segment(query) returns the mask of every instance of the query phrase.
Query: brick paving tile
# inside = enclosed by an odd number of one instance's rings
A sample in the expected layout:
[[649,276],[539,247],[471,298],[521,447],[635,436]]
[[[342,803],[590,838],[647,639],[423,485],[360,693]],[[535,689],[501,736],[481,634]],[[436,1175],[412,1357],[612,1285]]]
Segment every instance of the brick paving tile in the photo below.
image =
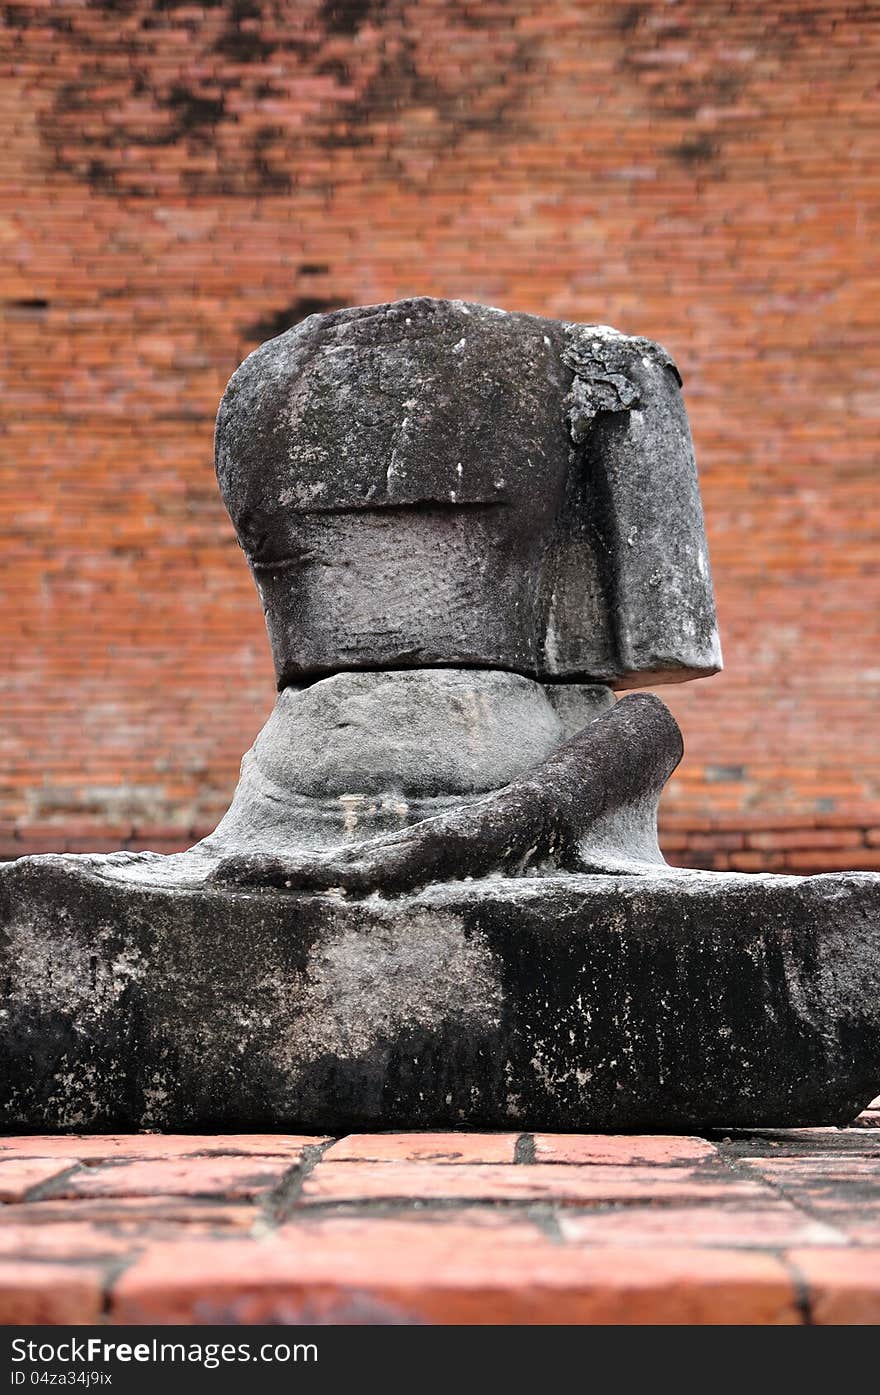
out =
[[735,1178],[722,1168],[701,1170],[674,1166],[599,1165],[579,1167],[552,1163],[511,1166],[466,1163],[455,1167],[424,1163],[364,1163],[358,1167],[322,1161],[305,1180],[301,1195],[302,1203],[342,1203],[387,1200],[447,1200],[589,1202],[692,1197],[696,1199],[751,1197],[762,1195],[760,1183]]
[[4,1209],[0,1226],[0,1261],[15,1259],[45,1259],[77,1261],[86,1259],[126,1255],[131,1248],[131,1236],[117,1231],[111,1226],[99,1226],[86,1220],[60,1221],[50,1224],[33,1224],[28,1215],[11,1218],[9,1211],[28,1212],[31,1207]]
[[96,1164],[61,1179],[47,1190],[47,1194],[56,1198],[93,1197],[215,1196],[233,1200],[263,1195],[278,1185],[291,1168],[291,1159],[250,1156],[241,1157],[166,1159],[143,1161],[138,1160]]
[[465,1163],[513,1163],[519,1135],[515,1133],[402,1133],[354,1134],[342,1138],[328,1148],[323,1158],[334,1162],[347,1161],[431,1162],[452,1164]]
[[105,1269],[99,1266],[79,1263],[69,1264],[13,1259],[0,1259],[0,1325],[71,1324],[98,1322],[102,1312]]
[[775,1159],[771,1162],[761,1159],[743,1159],[742,1166],[748,1165],[752,1175],[761,1175],[795,1204],[825,1223],[834,1227],[857,1245],[880,1245],[880,1161],[837,1154],[832,1157]]
[[407,1237],[398,1226],[387,1242],[367,1248],[350,1236],[282,1236],[262,1244],[236,1241],[150,1247],[116,1280],[109,1311],[116,1322],[367,1322],[420,1321],[450,1323],[734,1323],[795,1324],[799,1319],[792,1278],[776,1257],[731,1250],[591,1250],[555,1245],[538,1237],[532,1245],[505,1241],[493,1231],[427,1235],[420,1225]]
[[8,1160],[0,1158],[0,1202],[13,1202],[23,1200],[33,1189],[46,1183],[52,1178],[77,1165],[77,1158],[59,1155],[52,1159],[34,1158],[12,1158]]
[[880,1324],[880,1248],[870,1250],[800,1249],[789,1252],[786,1258],[807,1289],[812,1323],[821,1325]]
[[[0,1139],[0,1178],[7,1177],[0,1233],[0,1322],[91,1322],[109,1306],[109,1321],[585,1323],[796,1323],[809,1312],[815,1322],[880,1322],[880,1160],[860,1131],[814,1130],[735,1133],[711,1143],[696,1138],[444,1133],[347,1136],[319,1154],[319,1139],[256,1135],[201,1137],[131,1136],[108,1156],[108,1138],[65,1139],[74,1152],[61,1153],[58,1139]],[[126,1155],[147,1140],[153,1156]]]
[[396,1214],[303,1211],[295,1214],[277,1228],[278,1237],[294,1245],[306,1238],[339,1242],[345,1241],[361,1246],[401,1243],[422,1244],[429,1239],[434,1249],[453,1249],[458,1244],[472,1238],[481,1244],[493,1235],[505,1244],[546,1244],[548,1237],[538,1213],[525,1207],[514,1211],[507,1209],[465,1203],[459,1206],[444,1207],[427,1205],[424,1209]]
[[717,1157],[717,1147],[703,1139],[681,1136],[641,1135],[548,1134],[533,1134],[534,1160],[540,1162],[614,1164],[667,1163],[690,1164]]
[[719,1203],[659,1206],[651,1203],[582,1212],[562,1211],[558,1222],[563,1239],[574,1243],[628,1247],[651,1246],[671,1246],[722,1247],[750,1249],[777,1249],[800,1245],[846,1245],[848,1236],[828,1220],[822,1222],[785,1200],[768,1200],[755,1203]]
[[272,1157],[276,1156],[298,1161],[305,1148],[327,1143],[327,1137],[283,1134],[225,1134],[171,1135],[162,1134],[90,1135],[32,1135],[0,1137],[0,1163],[8,1156],[48,1158],[59,1156],[87,1161],[95,1160],[180,1158],[223,1155]]
[[262,1214],[257,1199],[247,1203],[228,1202],[222,1199],[209,1200],[158,1195],[150,1197],[133,1197],[89,1198],[78,1196],[60,1200],[43,1199],[35,1202],[4,1206],[0,1215],[0,1253],[7,1252],[9,1235],[17,1231],[31,1233],[41,1229],[49,1230],[79,1226],[85,1231],[94,1226],[113,1233],[134,1236],[161,1228],[185,1226],[191,1230],[197,1228],[211,1232],[250,1229]]
[[[868,1199],[860,1188],[848,1188],[844,1183],[838,1183],[834,1192],[826,1195],[814,1191],[803,1197],[802,1203],[813,1215],[845,1236],[854,1245],[880,1248],[880,1193]],[[802,1201],[795,1192],[792,1197],[798,1205]]]

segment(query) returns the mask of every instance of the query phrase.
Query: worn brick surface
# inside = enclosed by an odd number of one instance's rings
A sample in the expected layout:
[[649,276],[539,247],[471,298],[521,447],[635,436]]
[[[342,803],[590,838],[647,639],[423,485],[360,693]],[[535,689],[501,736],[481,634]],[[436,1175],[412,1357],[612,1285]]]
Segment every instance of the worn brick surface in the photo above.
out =
[[79,1261],[68,1264],[0,1258],[0,1325],[80,1324],[98,1322],[102,1312],[105,1269]]
[[876,249],[880,11],[840,0],[733,5],[727,0],[594,4],[578,0],[511,0],[503,5],[434,0],[242,6],[23,0],[7,7],[2,42],[0,264],[5,432],[0,478],[0,646],[7,660],[0,668],[0,857],[51,848],[182,847],[214,823],[230,797],[239,760],[272,705],[272,676],[259,605],[212,480],[212,418],[227,376],[248,349],[317,308],[425,292],[616,325],[663,339],[681,364],[699,460],[726,661],[724,676],[663,691],[685,730],[688,753],[663,805],[670,854],[680,861],[750,870],[880,865],[877,439],[879,340]]
[[871,1128],[743,1131],[721,1139],[448,1133],[352,1135],[334,1141],[292,1136],[130,1137],[132,1150],[149,1140],[154,1156],[126,1156],[126,1139],[70,1136],[65,1156],[58,1138],[5,1139],[0,1168],[21,1174],[0,1214],[0,1321],[90,1322],[103,1312],[116,1322],[764,1323],[878,1321],[878,1157]]
[[177,1248],[154,1247],[132,1265],[116,1286],[111,1314],[119,1322],[152,1322],[169,1320],[299,1322],[320,1318],[337,1322],[416,1321],[460,1323],[741,1323],[794,1324],[799,1320],[791,1276],[779,1260],[769,1255],[694,1250],[596,1251],[560,1247],[537,1238],[532,1244],[508,1242],[492,1231],[427,1232],[421,1227],[408,1236],[397,1231],[393,1244],[365,1247],[345,1238],[288,1236],[258,1249],[230,1241],[225,1256],[218,1245],[194,1246],[181,1256]]
[[364,1163],[357,1168],[325,1161],[306,1178],[302,1191],[302,1202],[329,1204],[391,1200],[557,1201],[563,1203],[691,1197],[695,1199],[757,1195],[760,1186],[749,1179],[732,1178],[724,1169],[702,1171],[681,1167],[587,1165],[581,1168],[552,1163],[512,1166],[464,1164],[454,1168],[428,1163]]
[[[823,1222],[831,1225],[850,1240],[861,1245],[880,1245],[880,1147],[875,1146],[871,1156],[840,1148],[821,1152],[818,1156],[803,1157],[796,1154],[773,1158],[750,1157],[742,1160],[742,1168],[767,1180],[781,1193]],[[858,1131],[861,1137],[872,1136],[865,1131]]]
[[717,1157],[717,1150],[713,1144],[703,1139],[680,1136],[631,1135],[533,1134],[535,1162],[598,1164],[643,1164],[666,1163],[689,1164]]
[[0,1262],[8,1260],[67,1260],[78,1263],[85,1259],[107,1259],[126,1255],[131,1247],[131,1238],[113,1224],[101,1226],[84,1219],[67,1221],[56,1219],[50,1224],[35,1221],[33,1214],[35,1207],[9,1207],[15,1215],[3,1214],[0,1229]]
[[510,1163],[514,1161],[517,1142],[520,1135],[499,1133],[487,1134],[455,1132],[449,1133],[400,1133],[348,1135],[332,1145],[323,1155],[327,1161],[430,1162],[441,1164],[477,1163]]
[[27,1157],[4,1159],[0,1158],[0,1202],[11,1202],[23,1200],[32,1190],[45,1184],[68,1168],[76,1166],[77,1161],[75,1157],[59,1155],[50,1158]]
[[229,1155],[239,1157],[255,1155],[262,1158],[279,1157],[294,1163],[300,1160],[305,1149],[321,1145],[328,1140],[320,1136],[274,1134],[254,1135],[205,1134],[195,1135],[166,1135],[155,1134],[101,1135],[33,1135],[0,1137],[0,1167],[8,1157],[48,1159],[60,1155],[66,1167],[72,1160],[165,1159],[205,1157]]
[[758,1197],[748,1199],[681,1205],[675,1203],[659,1206],[653,1201],[580,1212],[568,1209],[560,1216],[559,1223],[564,1240],[583,1244],[633,1248],[649,1246],[703,1246],[771,1250],[797,1245],[846,1245],[847,1235],[832,1224],[816,1219],[789,1201]]
[[93,1198],[171,1196],[215,1196],[238,1200],[266,1194],[279,1184],[290,1170],[290,1160],[255,1156],[238,1157],[137,1160],[97,1164],[63,1176],[47,1188],[47,1195],[57,1198],[89,1197]]
[[796,1250],[788,1256],[790,1263],[808,1288],[812,1321],[817,1324],[847,1325],[880,1323],[880,1248],[856,1251]]
[[38,1242],[52,1245],[59,1235],[65,1244],[92,1231],[99,1235],[124,1236],[128,1245],[145,1235],[169,1231],[179,1233],[182,1226],[188,1234],[198,1229],[212,1233],[233,1230],[248,1230],[264,1221],[259,1197],[232,1201],[221,1198],[179,1197],[158,1194],[145,1197],[72,1197],[61,1199],[43,1197],[39,1201],[6,1206],[0,1214],[3,1224],[0,1234],[0,1253],[22,1253],[22,1240],[44,1231],[56,1238]]

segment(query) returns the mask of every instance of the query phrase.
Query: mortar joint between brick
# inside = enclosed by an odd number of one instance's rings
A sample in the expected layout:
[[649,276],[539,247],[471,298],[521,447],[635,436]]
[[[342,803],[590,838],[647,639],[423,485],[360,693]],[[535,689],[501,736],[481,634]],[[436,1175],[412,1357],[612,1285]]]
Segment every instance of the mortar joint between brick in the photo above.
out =
[[25,1203],[36,1202],[55,1198],[55,1189],[60,1183],[65,1182],[83,1170],[83,1162],[77,1162],[71,1166],[60,1170],[51,1176],[25,1191],[22,1198]]
[[532,1164],[536,1162],[536,1149],[534,1135],[530,1133],[522,1133],[517,1138],[514,1150],[514,1164]]
[[815,1326],[812,1295],[809,1283],[797,1264],[784,1250],[779,1255],[780,1261],[791,1279],[795,1297],[795,1306],[801,1317],[802,1325]]
[[527,1208],[525,1213],[529,1220],[554,1244],[565,1244],[564,1238],[556,1206],[550,1203],[537,1203]]
[[[784,1201],[795,1209],[804,1217],[816,1223],[827,1227],[829,1223],[827,1217],[812,1207],[807,1199],[797,1193],[793,1193],[781,1182],[764,1174],[763,1170],[757,1172],[741,1166],[741,1159],[725,1154],[724,1149],[718,1149],[725,1165],[734,1176],[754,1182],[758,1181],[772,1195]],[[840,1248],[852,1248],[852,1244],[848,1236],[841,1232],[845,1243]]]
[[115,1289],[118,1282],[124,1274],[139,1258],[142,1251],[138,1246],[125,1254],[114,1258],[105,1265],[103,1272],[101,1286],[101,1311],[102,1319],[107,1322],[112,1321],[112,1311]]
[[262,1219],[269,1229],[275,1229],[286,1220],[297,1205],[306,1179],[319,1163],[329,1148],[338,1141],[338,1137],[332,1137],[319,1144],[310,1144],[305,1146],[299,1159],[283,1176],[264,1201],[261,1208]]

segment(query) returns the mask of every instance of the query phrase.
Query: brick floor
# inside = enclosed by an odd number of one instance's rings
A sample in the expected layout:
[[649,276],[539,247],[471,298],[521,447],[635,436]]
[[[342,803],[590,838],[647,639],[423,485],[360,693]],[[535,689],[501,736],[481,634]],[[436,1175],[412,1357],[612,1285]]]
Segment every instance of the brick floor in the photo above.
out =
[[277,1135],[25,1137],[0,1139],[0,1323],[609,1323],[880,1324],[880,1099],[849,1129],[749,1131],[706,1137],[443,1133],[351,1135],[339,1139]]

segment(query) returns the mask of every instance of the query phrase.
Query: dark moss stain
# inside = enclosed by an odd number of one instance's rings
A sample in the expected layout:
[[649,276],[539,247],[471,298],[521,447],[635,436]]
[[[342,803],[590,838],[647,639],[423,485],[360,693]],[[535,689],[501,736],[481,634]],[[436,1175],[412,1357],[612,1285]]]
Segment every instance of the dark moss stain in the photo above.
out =
[[318,23],[329,34],[353,36],[369,21],[379,21],[387,7],[387,0],[325,0],[319,12]]
[[718,155],[718,144],[705,134],[701,134],[686,139],[679,144],[670,148],[670,153],[685,165],[693,165],[711,161]]
[[229,9],[226,27],[214,46],[214,50],[233,62],[244,64],[263,62],[270,58],[275,50],[274,44],[265,39],[254,26],[242,27],[250,20],[259,21],[262,17],[259,5],[250,0],[234,0]]
[[[250,152],[249,167],[257,179],[260,190],[267,193],[285,194],[290,192],[293,186],[293,180],[290,173],[282,164],[280,168],[271,153],[273,149],[283,137],[283,129],[276,126],[266,125],[259,128],[251,139],[249,148]],[[198,178],[193,191],[198,192]]]
[[[749,65],[742,59],[720,55],[712,62],[712,51],[722,31],[710,8],[682,4],[677,11],[675,24],[656,29],[646,22],[657,7],[649,4],[632,4],[613,21],[619,52],[618,69],[638,94],[648,116],[681,121],[681,139],[666,148],[671,159],[689,168],[712,166],[713,176],[723,174],[721,145],[714,127],[711,137],[700,125],[702,111],[722,108],[736,104],[749,78]],[[646,74],[663,73],[663,81],[645,81]]]
[[5,301],[6,309],[13,314],[21,314],[28,315],[41,314],[48,310],[50,303],[47,299],[36,297],[30,298],[16,298]]
[[[537,40],[519,37],[497,14],[484,14],[464,0],[447,0],[431,40],[417,9],[402,0],[313,0],[294,16],[285,0],[220,0],[194,7],[171,0],[92,0],[86,9],[71,7],[56,15],[57,43],[76,49],[76,64],[58,62],[59,71],[77,69],[76,79],[60,85],[39,120],[41,137],[57,172],[84,182],[100,193],[150,198],[159,189],[149,151],[174,148],[180,188],[193,195],[244,196],[288,193],[303,183],[332,183],[332,151],[357,148],[385,176],[413,179],[400,143],[445,154],[475,134],[487,133],[506,141],[521,139],[527,131],[520,114],[527,89],[535,77]],[[438,76],[432,47],[446,36],[470,46],[467,60]],[[303,84],[316,96],[298,121],[260,110],[264,103],[295,102]],[[39,12],[11,4],[5,16],[19,46]],[[185,64],[168,66],[167,33],[187,30],[191,47]],[[310,149],[329,153],[325,171],[302,158]],[[404,118],[412,110],[433,115],[409,132]],[[242,140],[239,111],[249,112],[249,132]],[[142,120],[145,100],[162,119]],[[120,17],[126,20],[124,39],[119,36]]]
[[174,87],[162,104],[175,115],[176,125],[168,143],[176,142],[180,137],[202,129],[215,126],[224,118],[225,102],[223,98],[213,99],[201,96],[182,87]]
[[30,25],[32,16],[24,6],[9,4],[2,7],[2,16],[5,27],[12,29],[26,30]]
[[613,19],[620,34],[631,34],[640,26],[649,8],[646,4],[629,4],[621,7]]
[[[0,1123],[5,1129],[270,1127],[347,1132],[353,1128],[577,1129],[693,1132],[715,1127],[794,1127],[852,1118],[878,1088],[880,1028],[877,1006],[877,889],[863,878],[810,880],[796,888],[767,879],[691,894],[625,886],[610,894],[604,879],[579,878],[536,895],[474,887],[448,891],[446,906],[487,949],[498,985],[499,1018],[461,1015],[453,1000],[431,1025],[385,1026],[352,1006],[365,1045],[355,1053],[309,1045],[284,1065],[278,1038],[295,1031],[288,996],[267,997],[265,984],[305,985],[310,967],[339,927],[361,935],[413,913],[399,907],[329,906],[323,897],[230,894],[115,884],[94,876],[76,860],[26,859],[0,868],[0,928],[17,928],[39,953],[21,963],[17,936],[0,935],[0,980],[7,983],[6,1015],[0,1023]],[[51,984],[46,969],[63,961],[64,974]],[[528,1144],[522,1144],[516,1162],[529,1162]],[[414,933],[424,933],[415,907]],[[157,1082],[167,1097],[155,1102]]]
[[338,299],[324,299],[306,296],[297,299],[278,310],[272,311],[243,327],[242,332],[245,338],[256,343],[261,343],[268,339],[278,336],[312,314],[325,312],[339,308],[340,303]]

